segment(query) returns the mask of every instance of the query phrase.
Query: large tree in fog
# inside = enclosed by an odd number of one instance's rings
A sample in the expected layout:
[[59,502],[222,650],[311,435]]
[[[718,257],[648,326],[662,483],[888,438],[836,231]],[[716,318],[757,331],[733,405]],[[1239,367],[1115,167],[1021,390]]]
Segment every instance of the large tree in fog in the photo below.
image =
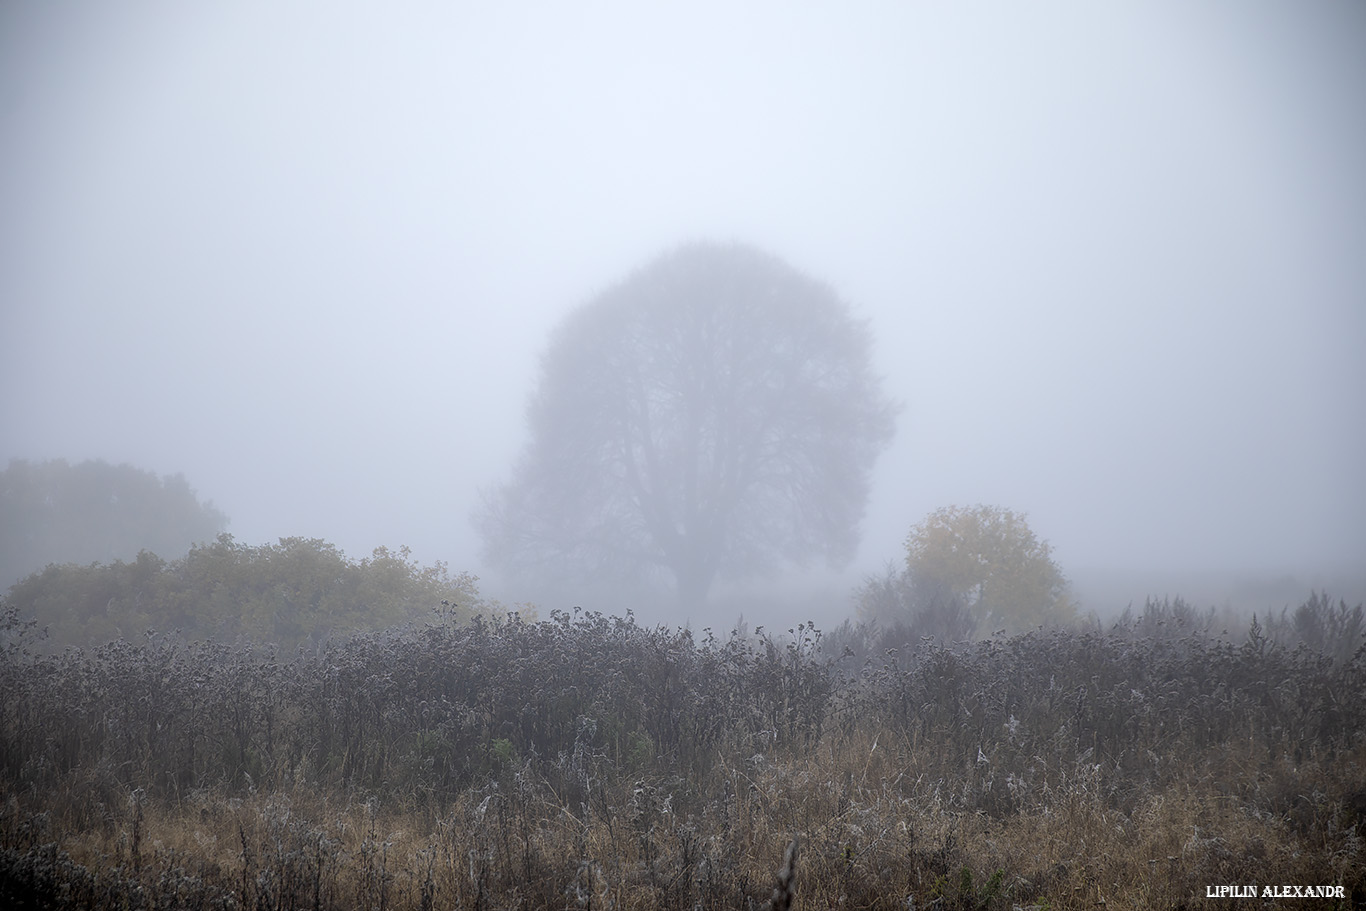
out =
[[892,436],[894,412],[870,366],[871,333],[828,288],[762,251],[739,245],[694,244],[662,256],[569,315],[553,335],[528,412],[530,439],[506,486],[488,493],[477,517],[489,560],[516,569],[540,568],[557,577],[582,576],[602,580],[671,576],[683,603],[699,603],[717,578],[739,578],[823,557],[836,566],[853,556],[873,462]]

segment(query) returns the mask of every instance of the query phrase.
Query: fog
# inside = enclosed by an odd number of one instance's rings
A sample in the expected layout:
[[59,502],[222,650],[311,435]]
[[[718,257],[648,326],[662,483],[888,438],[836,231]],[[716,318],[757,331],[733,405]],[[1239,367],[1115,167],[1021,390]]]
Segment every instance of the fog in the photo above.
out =
[[918,4],[375,4],[5,4],[0,26],[0,459],[98,458],[185,477],[229,516],[231,533],[252,544],[291,535],[327,538],[357,558],[383,543],[481,575],[486,593],[515,602],[529,595],[484,567],[470,519],[481,489],[503,482],[525,441],[524,413],[551,330],[568,312],[665,250],[698,238],[755,244],[833,287],[876,332],[875,365],[902,408],[895,440],[876,465],[858,558],[817,585],[835,596],[900,554],[907,529],[940,505],[990,503],[1024,512],[1093,607],[1154,592],[1216,601],[1267,581],[1294,603],[1317,584],[1359,599],[1366,568],[1366,169],[1366,6],[1344,3]]

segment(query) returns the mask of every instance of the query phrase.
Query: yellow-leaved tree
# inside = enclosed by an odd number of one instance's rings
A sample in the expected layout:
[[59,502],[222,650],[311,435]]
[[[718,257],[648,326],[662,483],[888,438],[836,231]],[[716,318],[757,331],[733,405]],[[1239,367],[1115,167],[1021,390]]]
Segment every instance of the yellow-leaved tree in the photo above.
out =
[[1069,583],[1051,556],[1051,546],[1032,531],[1024,514],[997,506],[980,505],[971,507],[950,506],[938,509],[913,528],[906,541],[908,581],[916,602],[927,604],[955,600],[969,610],[980,634],[1004,628],[1010,634],[1036,627],[1069,622],[1075,618],[1075,605],[1071,599]]

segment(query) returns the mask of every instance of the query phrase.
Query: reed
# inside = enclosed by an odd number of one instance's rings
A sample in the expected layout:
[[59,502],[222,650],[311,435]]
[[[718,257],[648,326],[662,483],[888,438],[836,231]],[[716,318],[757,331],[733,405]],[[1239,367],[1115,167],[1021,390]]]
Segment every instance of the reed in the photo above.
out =
[[712,637],[581,612],[545,620],[433,624],[356,637],[286,659],[245,645],[180,642],[164,637],[60,655],[31,654],[12,636],[0,670],[0,907],[363,908],[883,908],[1158,907],[1201,904],[1207,885],[1254,882],[1343,885],[1349,903],[1366,899],[1366,654],[1343,661],[1304,647],[1286,648],[1254,626],[1236,640],[1212,632],[1152,637],[1128,631],[1050,630],[954,648],[913,645],[850,662],[805,623],[780,636]]

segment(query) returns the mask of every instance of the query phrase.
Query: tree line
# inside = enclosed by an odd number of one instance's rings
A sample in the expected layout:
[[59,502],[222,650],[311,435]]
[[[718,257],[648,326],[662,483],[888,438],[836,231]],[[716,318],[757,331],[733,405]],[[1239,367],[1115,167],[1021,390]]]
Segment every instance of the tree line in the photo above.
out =
[[50,563],[92,563],[134,559],[143,549],[170,558],[184,554],[193,543],[212,541],[227,528],[228,518],[210,502],[202,502],[182,474],[164,476],[126,464],[112,465],[99,459],[72,464],[63,459],[36,461],[15,459],[0,474],[0,591]]

